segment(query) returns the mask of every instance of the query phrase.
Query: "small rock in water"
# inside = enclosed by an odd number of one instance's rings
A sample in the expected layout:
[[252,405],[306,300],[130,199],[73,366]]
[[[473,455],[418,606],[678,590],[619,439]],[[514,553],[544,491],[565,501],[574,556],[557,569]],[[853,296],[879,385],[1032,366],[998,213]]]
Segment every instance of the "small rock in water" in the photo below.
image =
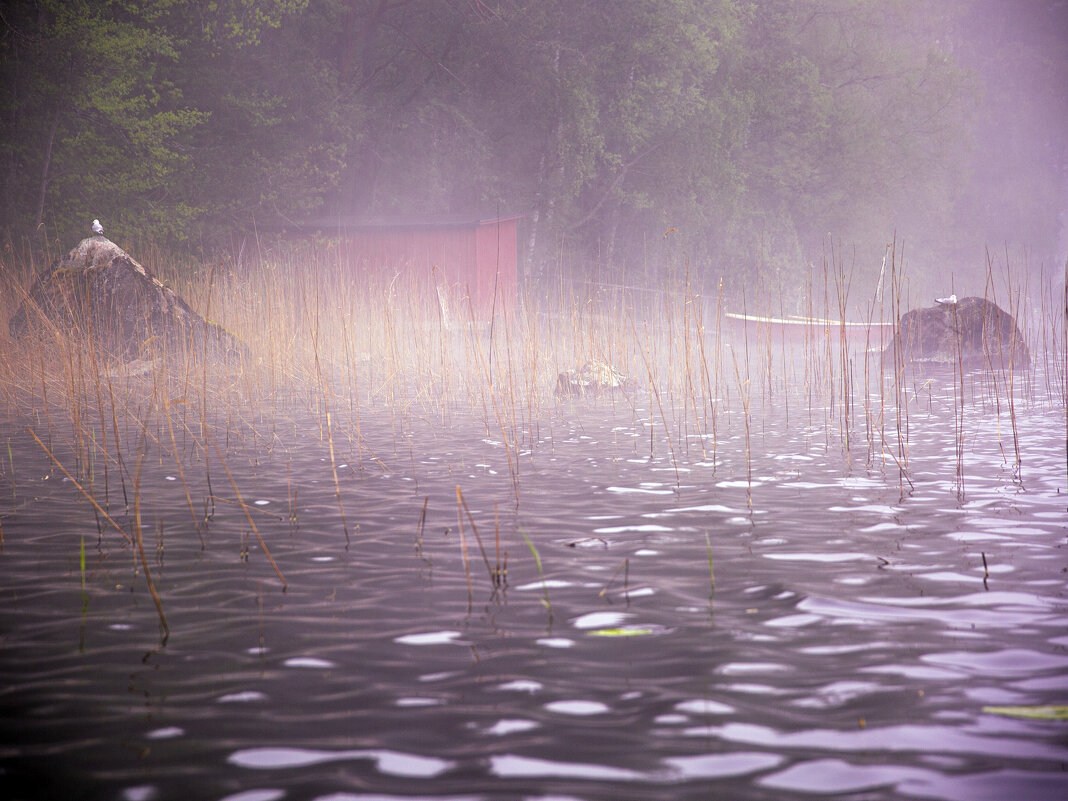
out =
[[624,390],[628,381],[627,377],[613,366],[597,360],[590,360],[579,371],[566,371],[559,374],[556,390],[556,395],[565,397],[572,396],[595,395],[611,390]]

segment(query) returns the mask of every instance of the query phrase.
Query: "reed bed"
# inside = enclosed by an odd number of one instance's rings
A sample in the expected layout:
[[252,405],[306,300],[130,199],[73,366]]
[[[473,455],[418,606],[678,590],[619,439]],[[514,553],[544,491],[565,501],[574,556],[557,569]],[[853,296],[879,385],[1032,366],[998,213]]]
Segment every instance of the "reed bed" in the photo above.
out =
[[[1008,260],[990,259],[986,294],[1017,317],[1032,352],[1032,369],[1022,372],[994,354],[984,370],[955,369],[948,385],[884,350],[905,311],[915,304],[896,244],[888,246],[878,290],[868,298],[854,290],[855,267],[837,247],[802,278],[803,298],[761,288],[754,297],[727,298],[722,284],[700,285],[686,261],[667,266],[668,281],[657,290],[620,284],[608,274],[567,281],[562,264],[555,282],[525,288],[518,303],[491,320],[480,319],[465,287],[403,269],[351,264],[339,249],[328,244],[268,249],[241,265],[200,266],[177,262],[164,253],[133,254],[199,311],[249,345],[249,353],[221,358],[183,342],[152,343],[140,362],[119,363],[92,347],[92,331],[67,330],[38,316],[32,335],[0,347],[0,415],[25,422],[40,448],[86,499],[96,516],[100,540],[119,536],[118,547],[134,546],[165,632],[168,623],[144,553],[142,468],[148,461],[175,465],[195,533],[207,548],[219,499],[242,509],[246,539],[255,538],[283,591],[287,584],[241,488],[241,465],[286,464],[287,512],[291,532],[298,529],[299,490],[288,473],[295,440],[314,439],[328,458],[343,535],[339,548],[359,541],[359,510],[347,503],[343,471],[408,471],[419,494],[416,431],[474,420],[502,449],[509,474],[513,512],[522,515],[525,472],[543,450],[554,448],[554,428],[601,405],[631,416],[652,458],[667,460],[679,485],[681,463],[697,459],[724,462],[724,442],[731,433],[744,433],[744,452],[728,454],[752,485],[752,455],[768,417],[784,413],[818,448],[839,450],[847,465],[861,459],[867,469],[895,473],[902,498],[910,491],[909,448],[914,416],[925,407],[948,406],[955,416],[957,493],[963,499],[970,412],[991,410],[1008,418],[1003,451],[1017,481],[1023,477],[1016,410],[1042,404],[1064,411],[1067,394],[1065,327],[1068,301],[1054,275],[1043,275],[1036,286],[1021,285]],[[474,535],[493,593],[506,583],[508,564],[495,502],[492,561],[466,498],[474,491],[456,486],[456,515],[469,594],[473,592],[466,532]],[[558,374],[592,361],[610,365],[630,378],[624,388],[581,399],[555,393]],[[0,323],[11,317],[42,264],[7,251],[0,276]],[[770,324],[735,325],[728,310],[781,318],[795,312],[823,323],[805,328],[801,342],[786,342]],[[14,486],[17,466],[8,446],[1,473]],[[415,542],[421,558],[428,500],[424,498]],[[516,521],[514,527],[544,574],[536,546]],[[847,319],[867,322],[860,329],[843,324]]]
[[[611,365],[632,379],[627,391],[605,394],[604,402],[629,409],[650,433],[650,452],[666,449],[675,463],[698,447],[704,457],[735,417],[760,419],[770,409],[792,413],[850,454],[862,442],[869,464],[891,458],[904,471],[908,461],[909,413],[929,388],[926,375],[906,363],[883,364],[887,322],[894,324],[912,304],[892,253],[889,288],[882,299],[851,299],[852,270],[834,250],[809,275],[803,313],[828,325],[808,327],[801,345],[787,345],[768,325],[727,331],[723,291],[702,292],[693,285],[688,268],[675,282],[657,291],[602,282],[561,282],[537,295],[528,291],[517,307],[489,324],[476,318],[462,287],[452,291],[459,313],[447,321],[429,284],[400,271],[355,270],[324,247],[264,254],[262,261],[239,269],[197,269],[164,261],[151,266],[193,306],[250,345],[250,359],[217,363],[190,348],[173,347],[139,376],[85,344],[93,332],[63,331],[41,319],[33,338],[9,344],[0,360],[4,403],[10,415],[44,417],[45,441],[62,434],[69,443],[75,474],[99,472],[102,484],[129,480],[124,466],[147,386],[158,387],[163,408],[155,437],[184,465],[192,455],[211,469],[210,429],[220,426],[223,445],[243,443],[253,458],[276,447],[281,432],[300,423],[308,412],[335,465],[342,456],[362,468],[387,463],[363,434],[364,416],[384,410],[390,416],[392,448],[387,460],[414,462],[409,435],[413,418],[434,419],[446,427],[458,409],[479,411],[486,433],[502,438],[520,503],[523,452],[537,445],[541,428],[576,402],[553,395],[557,374],[592,360]],[[1056,289],[1048,278],[1034,302],[1007,276],[1005,298],[1000,298],[992,267],[985,293],[1029,326],[1027,332],[1048,404],[1064,403],[1063,315],[1057,314]],[[1005,369],[992,357],[988,371],[956,376],[953,386],[955,408],[968,396],[999,411],[1037,402],[1033,375]],[[25,294],[34,268],[12,271],[5,268],[7,317]],[[786,314],[783,296],[762,299],[760,307],[744,296],[730,308],[768,317]],[[835,322],[867,319],[869,328],[857,331]]]

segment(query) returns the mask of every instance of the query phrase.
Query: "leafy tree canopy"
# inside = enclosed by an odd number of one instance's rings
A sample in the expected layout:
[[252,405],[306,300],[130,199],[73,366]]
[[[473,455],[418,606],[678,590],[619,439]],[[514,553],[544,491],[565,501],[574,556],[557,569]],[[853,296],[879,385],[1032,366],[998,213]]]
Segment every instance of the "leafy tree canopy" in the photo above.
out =
[[[801,262],[817,258],[829,235],[876,259],[894,233],[912,240],[928,259],[969,260],[991,231],[1006,240],[1025,235],[1039,258],[1056,257],[1066,187],[1064,75],[1062,4],[1034,0],[1021,15],[992,0],[761,0],[440,0],[223,0],[193,4],[169,0],[37,0],[4,5],[0,21],[0,174],[4,226],[10,235],[70,239],[84,233],[93,216],[105,220],[110,235],[139,235],[209,251],[236,235],[347,218],[522,215],[527,270],[542,271],[564,247],[580,262],[656,276],[667,247],[680,246],[702,273],[740,283],[753,275],[779,280]],[[1013,90],[1013,81],[1034,84],[1032,95]]]

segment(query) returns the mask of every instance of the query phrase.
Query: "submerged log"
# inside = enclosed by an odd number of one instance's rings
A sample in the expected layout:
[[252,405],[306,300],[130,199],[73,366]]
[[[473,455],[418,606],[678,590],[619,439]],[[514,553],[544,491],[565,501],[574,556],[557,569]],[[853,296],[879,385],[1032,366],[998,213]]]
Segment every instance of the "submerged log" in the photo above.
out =
[[106,354],[124,360],[156,357],[191,350],[217,357],[232,353],[247,356],[247,346],[220,326],[202,319],[177,293],[165,286],[140,264],[107,238],[98,235],[86,239],[37,278],[27,298],[9,322],[9,332],[13,338],[20,338],[42,323],[89,338]]
[[884,358],[893,358],[899,351],[904,361],[950,366],[959,363],[969,368],[990,367],[1001,369],[1027,369],[1030,365],[1029,349],[1013,317],[991,301],[977,297],[966,297],[954,302],[944,302],[932,307],[912,310],[903,316],[893,339],[884,352]]

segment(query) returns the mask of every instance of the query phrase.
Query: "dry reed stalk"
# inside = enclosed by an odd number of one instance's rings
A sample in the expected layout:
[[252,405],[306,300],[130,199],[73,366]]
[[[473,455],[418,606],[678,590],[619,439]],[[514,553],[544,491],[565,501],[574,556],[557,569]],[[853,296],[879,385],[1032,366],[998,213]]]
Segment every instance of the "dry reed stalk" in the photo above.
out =
[[108,447],[107,426],[104,414],[103,396],[100,377],[101,371],[96,359],[96,350],[90,333],[89,345],[90,365],[93,374],[97,413],[102,441],[104,492],[104,508],[110,510],[109,473],[108,463],[110,456]]
[[[215,494],[212,488],[211,479],[210,456],[206,446],[209,439],[209,434],[207,418],[208,396],[207,373],[208,360],[207,355],[208,337],[204,337],[202,357],[201,384],[201,437],[205,445],[203,450],[207,492],[205,502],[204,521],[207,522],[215,515],[214,502],[210,500]],[[209,271],[206,304],[204,318],[209,319],[212,295],[215,273],[215,268],[213,265]]]
[[149,402],[145,415],[141,420],[142,435],[138,449],[138,453],[133,481],[134,508],[133,521],[133,527],[134,539],[148,588],[159,617],[163,634],[161,639],[164,645],[169,637],[170,631],[163,608],[161,598],[155,585],[145,552],[144,543],[141,510],[141,488],[140,484],[144,459],[146,451],[144,434],[147,433],[148,421],[156,405],[158,386],[154,385],[152,398]]
[[424,501],[421,510],[419,520],[417,526],[415,548],[417,555],[425,561],[428,561],[424,555],[423,548],[423,535],[425,527],[427,511],[429,499],[429,495],[424,497]]
[[51,449],[40,439],[31,426],[26,429],[50,459],[64,474],[87,500],[91,503],[97,512],[102,515],[107,522],[121,534],[128,543],[132,543],[131,537],[100,505],[95,499],[71,474],[55,456]]
[[502,554],[500,544],[500,532],[497,503],[494,501],[494,526],[495,548],[495,564],[492,576],[494,586],[502,586],[506,584],[507,580],[507,551],[504,552],[504,560],[502,566]]
[[[790,389],[792,385],[791,365],[787,362],[787,352],[786,339],[785,333],[780,338],[780,355],[783,373],[782,378],[782,403],[785,427],[789,430],[790,426]],[[779,319],[785,319],[786,312],[782,290],[782,285],[780,280],[779,293]]]
[[902,284],[897,275],[897,246],[895,237],[891,249],[891,317],[894,323],[895,340],[893,372],[894,380],[897,455],[895,461],[899,469],[899,495],[904,498],[904,486],[902,482],[907,478],[905,471],[908,465],[908,418],[907,399],[903,397],[905,378],[905,351],[910,343],[903,342],[900,334],[901,330]]
[[709,577],[710,583],[709,594],[710,600],[715,590],[715,579],[714,572],[713,557],[709,534],[706,532],[705,536],[706,546],[706,550],[709,572]]
[[[478,531],[477,526],[474,521],[460,487],[457,485],[456,490],[458,509],[461,505],[466,514],[477,543],[491,582],[494,586],[498,586],[499,572],[495,572],[489,561],[488,556]],[[461,535],[463,535],[462,522],[461,517]]]
[[[500,433],[512,481],[514,498],[517,507],[520,501],[518,440],[515,436],[509,437],[507,422],[495,389],[491,369],[486,362],[481,345],[475,332],[477,327],[473,306],[468,295],[468,312],[477,360],[476,365],[480,370],[480,376],[485,382],[482,388],[483,408],[485,413],[485,394],[489,393],[494,418]],[[486,421],[487,435],[489,432],[488,417]]]
[[120,484],[123,492],[124,508],[129,511],[129,503],[126,484],[126,479],[128,472],[122,454],[115,399],[110,373],[105,373],[105,381],[108,393],[108,405],[111,412],[112,438],[115,450],[115,458],[119,471]]
[[[60,352],[56,355],[57,361],[61,367],[60,373],[55,379],[55,393],[61,400],[57,401],[57,407],[69,409],[68,417],[74,436],[72,451],[75,460],[74,471],[77,475],[82,475],[79,448],[77,442],[78,420],[80,413],[74,388],[73,350],[75,341],[79,341],[80,337],[75,337],[60,335],[56,346]],[[64,298],[67,304],[67,313],[73,315],[69,305],[69,298]]]
[[[827,401],[826,422],[831,422],[831,417],[835,414],[837,385],[835,376],[832,339],[829,325],[824,325],[823,332],[825,368]],[[829,267],[826,253],[825,251],[822,259],[823,277],[823,309],[821,315],[822,319],[829,319],[831,315],[831,309],[829,297],[831,281],[829,275]],[[830,427],[825,423],[824,429],[825,435],[825,445],[829,444],[828,438]]]
[[163,608],[161,599],[154,582],[144,549],[142,530],[140,499],[141,495],[139,486],[144,453],[142,448],[138,453],[134,479],[134,505],[133,528],[138,552],[149,591],[158,614],[163,632],[161,640],[164,645],[171,634]]
[[713,452],[714,472],[718,446],[718,436],[716,412],[720,397],[726,396],[726,403],[729,414],[729,392],[724,391],[726,385],[723,378],[724,342],[723,338],[724,298],[724,287],[723,280],[718,281],[718,289],[716,303],[716,347],[714,365],[714,383],[709,388],[709,402],[712,412]]
[[[806,326],[803,335],[803,384],[806,395],[807,421],[809,428],[812,424],[812,418],[815,387],[818,381],[816,352],[817,346],[815,333],[812,326]],[[810,319],[815,318],[814,296],[815,290],[812,267],[811,263],[806,274],[806,290],[804,294],[805,304],[803,312]]]
[[335,491],[335,496],[340,514],[346,541],[346,549],[350,544],[350,535],[347,524],[340,488],[333,437],[333,426],[329,403],[330,387],[329,382],[323,372],[319,350],[319,304],[318,300],[319,284],[316,279],[314,315],[312,333],[312,347],[316,379],[319,391],[319,399],[325,414],[326,426],[326,436]]
[[888,454],[898,469],[899,475],[899,489],[902,498],[904,495],[903,488],[900,484],[901,480],[909,485],[910,490],[914,490],[914,485],[909,476],[907,468],[898,458],[885,438],[884,432],[880,429],[881,439],[881,447],[884,453]]
[[[700,315],[690,279],[689,262],[685,266],[684,329],[684,353],[686,394],[683,403],[689,402],[693,410],[695,427],[701,452],[702,459],[706,457],[704,431],[701,424],[701,413],[704,407],[703,403],[698,408],[697,393],[692,373],[693,355],[693,345],[691,339],[691,320],[693,327],[693,331],[699,342],[701,337]],[[689,437],[683,439],[688,452]]]
[[[646,371],[650,393],[655,399],[658,408],[665,433],[676,481],[676,487],[681,486],[681,479],[673,443],[661,400],[659,390],[656,384],[647,350],[639,347],[637,351],[641,354]],[[653,426],[652,419],[650,419],[650,457],[653,457],[653,439],[652,432]],[[639,341],[633,319],[632,317],[629,321],[632,333],[636,342]],[[653,416],[650,411],[650,418]]]
[[[519,449],[521,440],[519,418],[516,405],[516,368],[512,350],[512,339],[511,332],[514,319],[504,322],[504,346],[506,357],[507,383],[506,381],[507,397],[502,400],[505,410],[506,420],[510,426],[515,453],[515,463],[514,488],[517,505],[519,500],[520,454]],[[530,450],[533,451],[533,443]]]
[[[751,397],[750,393],[751,381],[747,376],[743,383],[736,352],[732,349],[732,355],[736,380],[738,384],[739,399],[742,405],[745,430],[745,441],[747,488],[747,507],[752,510],[752,463],[751,440]],[[746,362],[748,366],[748,353],[746,353]]]
[[958,501],[963,502],[965,495],[964,462],[965,444],[964,422],[965,402],[965,391],[963,357],[963,334],[959,318],[957,304],[952,304],[952,310],[953,328],[957,358],[954,367],[954,423],[956,467],[956,489]]
[[[16,505],[17,499],[17,483],[13,460],[13,454],[10,437],[7,437],[7,444],[8,466],[8,472],[10,476],[11,490],[11,502],[13,508]],[[2,532],[0,532],[0,546],[3,546]]]
[[350,546],[350,536],[345,515],[337,470],[332,431],[331,415],[328,409],[326,412],[327,436],[331,467],[335,490],[335,494],[346,540],[346,547]]
[[[885,348],[883,338],[882,291],[886,259],[889,253],[889,245],[884,255],[875,297],[868,303],[867,324],[865,329],[864,360],[864,397],[865,431],[868,448],[867,462],[870,467],[874,464],[876,440],[874,432],[879,431],[880,439],[885,441],[883,410],[884,405],[883,386],[883,377],[881,366],[878,372],[880,395],[879,420],[874,417],[871,387],[871,361],[873,357],[872,330],[876,306],[880,308],[879,321],[879,337],[878,350],[880,362]],[[885,464],[882,447],[880,445],[880,462]]]
[[362,422],[360,406],[360,385],[356,368],[355,347],[355,342],[351,340],[349,334],[354,328],[343,325],[342,338],[345,350],[345,362],[347,366],[350,378],[350,410],[355,422],[355,439],[357,446],[357,465],[362,468],[363,462],[363,450],[360,444],[361,440]]
[[289,521],[292,526],[296,526],[298,517],[297,512],[297,490],[292,486],[291,473],[291,460],[287,458],[286,467],[287,489],[287,494]]
[[540,439],[540,422],[542,415],[541,395],[538,391],[538,380],[540,348],[540,341],[537,318],[532,307],[524,299],[521,306],[523,323],[526,335],[520,346],[525,355],[525,379],[524,386],[526,411],[528,416],[526,421],[530,435],[532,460],[535,445]]
[[163,412],[165,418],[177,470],[180,478],[190,514],[200,542],[202,550],[206,547],[204,536],[198,517],[194,508],[189,487],[182,464],[181,454],[178,450],[171,417],[171,407],[165,390],[162,396]]
[[851,421],[853,398],[852,383],[850,371],[851,362],[847,338],[847,327],[848,297],[852,281],[852,270],[846,275],[840,247],[837,260],[834,257],[834,251],[832,242],[832,258],[839,324],[839,356],[841,383],[841,417],[842,421],[841,434],[844,440],[847,459],[850,453]]
[[229,480],[239,504],[245,513],[246,519],[267,559],[282,583],[283,591],[287,590],[288,584],[261,535],[249,511],[249,507],[244,501],[237,484],[215,440],[209,436],[209,441],[215,453]]
[[461,494],[460,486],[457,486],[456,494],[457,496],[457,512],[458,528],[460,539],[461,550],[468,593],[468,612],[471,608],[473,603],[473,589],[470,568],[470,563],[464,530]]
[[604,598],[607,592],[622,568],[624,572],[624,592],[629,602],[629,558],[624,558],[617,566],[607,581],[598,593],[598,598]]
[[[1068,408],[1068,258],[1064,266],[1064,286],[1059,296],[1052,277],[1043,284],[1041,294],[1042,320],[1039,325],[1043,333],[1043,352],[1045,368],[1047,400],[1056,408]],[[1068,467],[1068,448],[1066,448],[1066,467]],[[1068,422],[1066,422],[1066,439],[1068,439]]]
[[409,431],[405,438],[408,445],[410,467],[413,484],[413,494],[419,494],[419,486],[418,477],[416,469],[416,463],[414,457],[413,434]]
[[[773,355],[773,335],[772,325],[766,325],[763,329],[763,337],[761,353],[764,364],[764,369],[760,371],[764,386],[761,393],[761,399],[765,409],[771,407],[774,402],[774,387],[773,370],[774,364]],[[770,317],[770,305],[767,299],[766,293],[762,291],[764,298],[764,316]]]
[[85,384],[85,371],[83,365],[83,347],[81,342],[77,342],[77,338],[69,337],[66,340],[70,374],[68,378],[68,407],[74,410],[71,419],[74,448],[76,472],[85,479],[90,491],[94,490],[92,473],[89,469],[89,446],[86,440],[86,417],[87,419]]
[[[716,413],[716,408],[718,404],[717,394],[713,390],[712,378],[705,346],[705,328],[702,309],[698,313],[696,320],[698,348],[700,359],[701,376],[704,392],[704,399],[701,405],[705,422],[703,429],[706,433],[710,431],[712,439],[712,458],[714,472],[718,445],[718,437]],[[717,353],[723,348],[719,330],[719,318],[717,314],[717,326],[716,341]],[[702,458],[707,459],[705,437],[702,437]]]
[[438,365],[440,372],[441,392],[439,410],[441,417],[441,424],[444,429],[447,423],[447,412],[451,395],[449,391],[451,377],[453,373],[454,360],[452,354],[451,329],[455,322],[450,318],[451,310],[448,299],[447,290],[443,283],[443,279],[439,274],[439,267],[435,263],[432,267],[432,278],[436,287],[435,291],[438,296],[437,312],[438,330]]
[[[1002,455],[1003,463],[1008,461],[1004,446],[1001,430],[1001,390],[1006,388],[1007,379],[999,380],[1004,371],[1004,356],[1000,333],[1000,325],[997,345],[998,353],[994,354],[993,349],[987,335],[988,323],[986,315],[988,309],[984,306],[984,315],[981,321],[983,354],[986,360],[987,371],[993,384],[993,391],[995,407],[995,422],[997,443]],[[997,291],[994,282],[992,257],[988,249],[986,253],[987,267],[986,283],[984,289],[984,300],[997,305]],[[995,356],[998,360],[998,365],[994,364]],[[982,399],[985,401],[985,392]]]
[[[1009,411],[1015,458],[1013,468],[1014,480],[1022,484],[1022,458],[1021,454],[1015,404],[1015,385],[1017,337],[1012,333],[1007,368],[1007,388],[1006,392]],[[1006,282],[1008,289],[1008,307],[1007,311],[1011,320],[1020,320],[1020,292],[1015,294],[1015,301],[1012,289],[1012,280],[1007,249],[1006,252]],[[999,332],[999,353],[1002,370],[1006,369],[1004,354],[1000,352],[1003,347],[1002,338]]]

